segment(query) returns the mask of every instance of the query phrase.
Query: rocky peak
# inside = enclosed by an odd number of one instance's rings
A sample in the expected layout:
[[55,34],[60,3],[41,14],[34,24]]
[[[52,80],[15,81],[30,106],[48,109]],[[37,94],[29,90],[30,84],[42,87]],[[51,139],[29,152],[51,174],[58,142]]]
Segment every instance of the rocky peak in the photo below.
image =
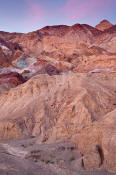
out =
[[114,25],[107,20],[104,20],[102,21],[97,25],[96,26],[97,29],[103,31],[107,29],[108,29]]
[[37,31],[39,32],[41,32],[39,33],[46,35],[44,34],[51,35],[55,35],[64,36],[66,34],[70,27],[66,25],[56,25],[52,26],[47,26]]

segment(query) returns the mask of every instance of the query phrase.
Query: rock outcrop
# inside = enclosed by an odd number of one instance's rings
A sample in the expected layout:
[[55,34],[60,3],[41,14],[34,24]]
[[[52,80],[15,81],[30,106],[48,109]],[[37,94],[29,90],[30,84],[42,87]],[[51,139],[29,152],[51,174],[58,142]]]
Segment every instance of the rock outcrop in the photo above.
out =
[[[113,25],[105,20],[94,28],[86,24],[76,24],[72,26],[61,25],[57,26],[48,26],[36,31],[25,34],[21,33],[16,33],[0,32],[0,138],[3,142],[3,139],[24,139],[36,137],[36,144],[45,142],[46,144],[50,143],[67,142],[71,141],[76,142],[77,147],[81,154],[78,160],[76,162],[72,156],[65,167],[70,164],[74,169],[67,173],[73,172],[75,174],[75,167],[83,166],[87,172],[94,171],[105,169],[109,171],[116,172],[116,87],[116,25]],[[41,154],[41,162],[46,153]],[[72,160],[75,162],[71,164]]]
[[102,21],[97,25],[96,24],[96,29],[103,31],[112,27],[114,25],[112,24],[107,20],[104,20]]
[[[96,145],[99,149],[99,154],[101,158],[101,161],[104,167],[110,171],[116,172],[116,109],[111,112],[107,114],[93,124],[83,129],[80,134],[77,140],[77,143],[78,147],[82,154],[86,155],[87,152],[91,153],[88,155],[90,156],[92,151],[92,147]],[[94,158],[93,154],[91,157],[92,160],[92,156],[94,160]]]
[[[115,99],[116,101],[115,92],[115,74],[87,74],[72,74],[51,76],[43,75],[39,75],[34,77],[25,83],[15,88],[10,90],[8,93],[1,95],[0,102],[0,118],[1,124],[0,131],[1,129],[0,136],[2,138],[9,138],[22,137],[32,135],[37,135],[41,138],[38,140],[42,141],[46,140],[51,141],[66,140],[75,138],[78,133],[84,127],[99,119],[104,115],[111,111],[115,108]],[[12,131],[15,130],[15,132]]]
[[19,74],[15,72],[10,72],[12,73],[8,73],[0,74],[0,94],[1,94],[6,91],[10,90],[10,89],[15,87],[25,82],[25,79]]
[[0,50],[2,58],[0,60],[0,64],[4,67],[11,67],[20,69],[27,68],[36,62],[38,62],[38,58],[44,61],[47,61],[55,67],[58,71],[63,72],[71,71],[76,72],[86,72],[91,71],[95,69],[105,69],[109,68],[110,69],[115,68],[116,62],[116,26],[105,20],[101,22],[100,27],[104,27],[105,31],[98,30],[99,27],[95,28],[86,24],[76,24],[72,26],[61,25],[57,26],[48,26],[36,31],[25,34],[18,33],[14,33],[0,32],[0,40],[1,46]]
[[83,157],[83,165],[86,170],[93,170],[98,169],[101,165],[102,164],[101,155],[99,153],[99,148],[96,146],[95,146],[90,150],[92,151],[88,151]]

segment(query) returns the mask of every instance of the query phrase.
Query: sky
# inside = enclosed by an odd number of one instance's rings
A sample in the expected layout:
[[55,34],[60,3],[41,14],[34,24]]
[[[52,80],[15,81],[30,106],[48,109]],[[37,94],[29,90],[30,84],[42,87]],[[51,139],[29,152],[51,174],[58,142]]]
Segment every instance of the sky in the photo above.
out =
[[58,25],[64,24],[65,25],[69,25],[69,26],[77,23],[84,24],[88,24],[92,26],[94,26],[104,19],[108,19],[111,23],[116,24],[116,0],[0,0],[0,31],[17,32],[21,32],[25,33],[37,30],[45,26]]

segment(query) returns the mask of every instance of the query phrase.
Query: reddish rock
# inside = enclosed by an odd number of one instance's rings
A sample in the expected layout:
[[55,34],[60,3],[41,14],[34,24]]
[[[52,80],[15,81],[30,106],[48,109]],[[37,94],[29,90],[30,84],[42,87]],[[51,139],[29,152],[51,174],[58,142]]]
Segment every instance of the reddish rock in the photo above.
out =
[[[47,142],[72,141],[76,141],[79,150],[83,156],[83,164],[86,169],[93,169],[104,168],[110,171],[116,172],[116,131],[116,123],[115,119],[116,111],[116,42],[116,25],[112,26],[108,21],[103,21],[100,25],[95,28],[86,24],[76,24],[72,26],[66,26],[62,25],[58,26],[48,26],[39,30],[25,34],[2,32],[0,32],[0,68],[4,67],[4,71],[0,69],[1,74],[0,77],[0,138],[3,139],[24,138],[32,136],[38,136],[38,140],[37,143]],[[26,83],[22,84],[25,80],[22,76],[27,77],[28,81]],[[13,73],[15,70],[21,74]],[[4,72],[10,72],[12,73],[2,74]],[[73,158],[70,159],[72,162]]]
[[[86,72],[91,71],[95,69],[106,69],[116,65],[114,60],[115,58],[116,42],[115,38],[116,32],[116,27],[109,22],[105,20],[101,22],[100,26],[104,27],[105,31],[101,31],[93,27],[86,24],[76,24],[72,26],[61,25],[55,26],[47,26],[39,30],[25,34],[16,33],[0,32],[1,42],[11,50],[12,50],[12,54],[10,57],[1,52],[3,59],[0,59],[0,62],[3,67],[7,67],[11,66],[13,61],[20,59],[21,55],[27,55],[34,58],[40,58],[43,60],[51,60],[54,65],[53,66],[57,65],[58,70],[64,72],[68,71],[81,72]],[[113,57],[113,62],[112,60]]]
[[96,29],[103,31],[112,27],[114,25],[112,24],[108,21],[106,20],[101,21],[97,26],[96,24]]
[[0,94],[1,94],[5,91],[7,91],[14,87],[15,87],[25,82],[25,79],[19,74],[15,72],[11,72],[11,73],[4,74],[0,74]]
[[35,75],[40,74],[56,75],[59,74],[59,70],[49,62],[45,60],[38,59],[38,61],[34,64],[35,68],[38,67],[38,70]]

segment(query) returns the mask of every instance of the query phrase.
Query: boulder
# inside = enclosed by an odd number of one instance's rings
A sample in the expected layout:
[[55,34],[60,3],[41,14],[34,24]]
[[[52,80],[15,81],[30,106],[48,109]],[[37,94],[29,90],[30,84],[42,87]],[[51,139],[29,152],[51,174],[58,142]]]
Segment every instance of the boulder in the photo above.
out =
[[89,170],[93,170],[99,168],[102,162],[101,159],[98,147],[95,145],[92,150],[86,153],[83,158],[83,165],[85,169]]

